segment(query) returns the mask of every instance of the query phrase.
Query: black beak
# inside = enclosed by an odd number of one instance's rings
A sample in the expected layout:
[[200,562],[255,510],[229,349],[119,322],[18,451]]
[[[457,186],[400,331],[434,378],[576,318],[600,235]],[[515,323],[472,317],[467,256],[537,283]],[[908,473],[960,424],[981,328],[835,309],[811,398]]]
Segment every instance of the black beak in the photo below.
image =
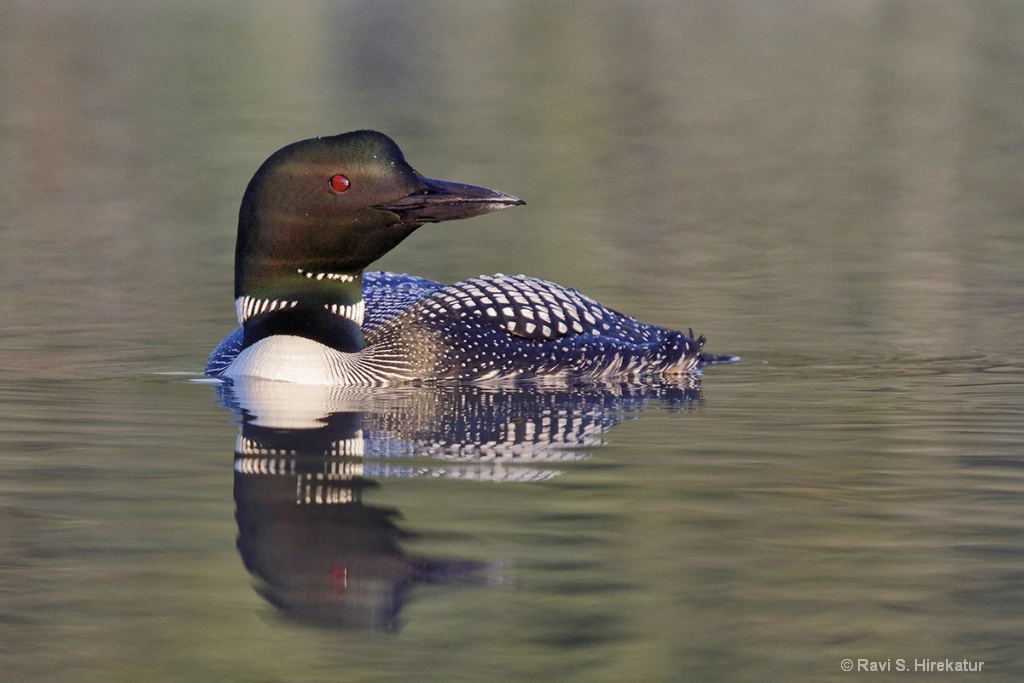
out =
[[422,188],[396,201],[374,207],[399,214],[403,223],[425,223],[467,218],[493,212],[513,206],[526,204],[522,199],[501,192],[478,186],[421,177]]

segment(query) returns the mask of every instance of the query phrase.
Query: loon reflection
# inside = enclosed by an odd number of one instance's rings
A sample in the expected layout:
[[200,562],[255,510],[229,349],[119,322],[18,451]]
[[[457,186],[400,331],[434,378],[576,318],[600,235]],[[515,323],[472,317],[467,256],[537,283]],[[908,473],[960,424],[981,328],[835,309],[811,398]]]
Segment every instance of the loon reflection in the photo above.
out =
[[396,631],[411,589],[418,584],[502,586],[510,582],[505,563],[491,560],[417,557],[404,551],[401,542],[416,536],[398,526],[399,511],[365,504],[362,492],[392,477],[437,477],[496,482],[537,482],[559,476],[567,464],[589,457],[585,449],[602,444],[603,434],[653,398],[674,408],[689,408],[702,400],[697,376],[676,385],[593,385],[556,389],[527,385],[496,388],[481,386],[431,386],[382,389],[300,385],[255,379],[238,380],[218,386],[221,402],[242,417],[234,458],[234,493],[239,534],[238,549],[262,596],[286,618],[316,625],[378,631]]

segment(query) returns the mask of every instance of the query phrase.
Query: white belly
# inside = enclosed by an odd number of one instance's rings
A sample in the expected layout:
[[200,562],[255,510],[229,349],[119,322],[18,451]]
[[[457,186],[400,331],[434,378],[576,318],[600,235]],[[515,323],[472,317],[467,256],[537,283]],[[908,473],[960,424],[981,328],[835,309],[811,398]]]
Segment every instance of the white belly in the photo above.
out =
[[283,335],[275,335],[263,339],[243,350],[223,373],[227,378],[254,377],[305,384],[324,385],[349,385],[374,383],[366,377],[356,378],[352,371],[357,364],[358,354],[341,352],[319,343],[302,337]]

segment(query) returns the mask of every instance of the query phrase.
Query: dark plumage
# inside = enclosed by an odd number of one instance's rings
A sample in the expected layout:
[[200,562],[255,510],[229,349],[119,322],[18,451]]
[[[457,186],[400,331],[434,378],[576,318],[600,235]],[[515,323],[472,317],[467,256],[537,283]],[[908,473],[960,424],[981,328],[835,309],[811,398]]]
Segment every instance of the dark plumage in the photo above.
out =
[[424,178],[409,167],[395,143],[380,133],[361,131],[329,138],[319,138],[290,145],[268,159],[253,178],[243,198],[236,255],[236,306],[242,326],[222,342],[210,357],[205,373],[216,376],[252,376],[320,384],[364,384],[441,379],[478,380],[538,377],[632,379],[691,373],[700,361],[733,360],[729,357],[700,355],[705,338],[642,323],[607,308],[575,290],[526,276],[485,275],[449,285],[406,275],[361,272],[424,223],[469,217],[524,203],[510,195],[478,187]]

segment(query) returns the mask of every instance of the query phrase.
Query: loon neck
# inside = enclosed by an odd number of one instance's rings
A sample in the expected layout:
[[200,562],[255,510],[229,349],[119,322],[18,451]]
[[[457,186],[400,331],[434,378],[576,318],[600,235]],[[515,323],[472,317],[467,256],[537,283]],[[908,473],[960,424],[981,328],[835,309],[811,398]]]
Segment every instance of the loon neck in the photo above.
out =
[[364,309],[362,294],[362,272],[350,273],[336,273],[307,271],[299,268],[296,273],[286,278],[279,278],[246,291],[236,298],[236,308],[239,324],[244,325],[254,317],[266,313],[286,310],[300,306],[304,308],[321,306],[330,313],[351,320],[358,326],[362,326]]
[[361,332],[364,310],[362,295],[362,272],[350,273],[337,273],[299,270],[287,277],[280,277],[250,289],[235,300],[239,322],[244,328],[243,349],[269,336],[282,335],[305,337],[344,352],[357,352],[365,348],[365,341]]

